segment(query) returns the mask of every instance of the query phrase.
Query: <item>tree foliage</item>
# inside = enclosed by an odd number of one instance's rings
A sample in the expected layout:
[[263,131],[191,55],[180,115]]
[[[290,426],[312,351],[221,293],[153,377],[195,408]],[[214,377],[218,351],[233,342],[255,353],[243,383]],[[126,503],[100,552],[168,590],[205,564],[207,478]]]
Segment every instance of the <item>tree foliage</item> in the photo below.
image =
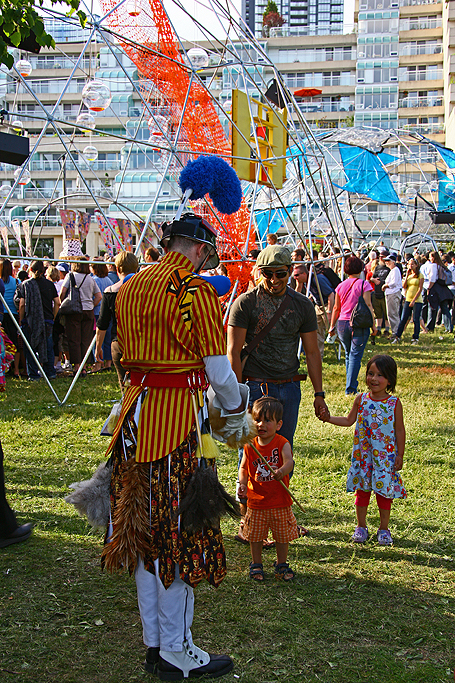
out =
[[[37,11],[36,6],[44,6],[44,0],[0,0],[0,64],[4,64],[9,68],[13,67],[14,59],[8,52],[8,45],[17,47],[33,33],[38,44],[44,47],[54,47],[55,43],[51,35],[46,33],[42,16]],[[62,0],[69,8],[69,14],[77,13],[82,26],[86,23],[86,14],[78,9],[80,0]],[[53,5],[57,4],[58,0],[50,0]]]
[[278,14],[278,8],[276,2],[273,1],[275,0],[268,0],[268,1],[263,14],[263,18],[264,18],[270,13],[274,13]]

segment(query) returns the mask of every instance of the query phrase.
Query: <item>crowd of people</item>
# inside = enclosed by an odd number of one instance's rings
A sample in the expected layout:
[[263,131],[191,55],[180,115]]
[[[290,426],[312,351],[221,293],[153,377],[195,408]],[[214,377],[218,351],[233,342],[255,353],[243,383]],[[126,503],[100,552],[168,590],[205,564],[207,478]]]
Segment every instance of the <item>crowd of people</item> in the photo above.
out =
[[[403,462],[405,434],[401,402],[393,394],[397,379],[397,364],[388,354],[375,355],[367,364],[365,381],[368,391],[358,393],[358,376],[367,339],[383,334],[398,345],[407,322],[414,315],[414,344],[418,341],[420,330],[434,332],[439,313],[448,333],[453,331],[453,285],[454,255],[431,252],[428,258],[415,253],[401,258],[382,245],[363,261],[363,254],[337,253],[309,260],[304,247],[291,250],[274,242],[255,255],[250,286],[236,298],[229,312],[226,336],[215,278],[209,283],[219,264],[215,229],[202,218],[188,213],[166,226],[161,244],[166,255],[152,254],[143,268],[132,253],[122,252],[115,259],[115,273],[101,261],[49,264],[34,260],[23,278],[8,258],[3,261],[1,293],[29,343],[20,347],[13,320],[6,325],[18,344],[12,372],[20,371],[23,352],[29,380],[37,377],[36,357],[51,379],[65,358],[73,373],[79,371],[88,348],[96,334],[94,366],[113,361],[124,397],[108,450],[110,473],[110,512],[101,562],[107,571],[127,570],[135,576],[146,651],[145,669],[164,680],[222,676],[234,667],[229,655],[213,655],[194,645],[191,630],[194,605],[193,589],[204,579],[216,587],[226,575],[226,558],[219,522],[210,519],[186,525],[180,511],[190,496],[199,495],[197,510],[221,494],[219,489],[200,485],[217,466],[205,451],[201,430],[207,434],[209,409],[205,392],[209,383],[223,422],[217,429],[219,440],[241,447],[237,491],[242,517],[237,540],[251,545],[250,579],[264,582],[262,551],[271,530],[276,547],[275,578],[292,582],[295,574],[288,562],[288,544],[303,533],[295,520],[287,487],[294,468],[293,445],[301,398],[300,354],[303,350],[314,395],[313,408],[318,420],[340,426],[356,425],[347,490],[354,492],[357,523],[351,541],[362,544],[370,537],[366,521],[370,494],[375,493],[380,515],[377,543],[392,546],[389,524],[392,500],[407,496],[399,471]],[[322,368],[324,345],[338,336],[346,355],[346,394],[357,394],[348,417],[333,417],[325,401]],[[0,547],[28,539],[32,529],[11,519],[9,534],[0,533]],[[73,287],[78,289],[82,311],[61,316],[60,308]],[[367,323],[357,324],[354,311],[362,300],[367,311]],[[252,441],[250,413],[258,434]],[[0,480],[0,503],[5,490]]]

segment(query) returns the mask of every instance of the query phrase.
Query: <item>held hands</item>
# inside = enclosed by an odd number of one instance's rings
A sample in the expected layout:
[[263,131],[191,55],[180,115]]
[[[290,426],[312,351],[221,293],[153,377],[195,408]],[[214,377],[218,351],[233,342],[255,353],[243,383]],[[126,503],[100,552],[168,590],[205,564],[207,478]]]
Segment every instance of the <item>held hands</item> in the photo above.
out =
[[327,408],[324,410],[320,411],[320,412],[317,416],[319,420],[325,422],[329,422],[330,420],[330,413],[328,409]]
[[328,416],[327,420],[330,416],[330,412],[323,398],[319,396],[317,396],[314,400],[314,404],[315,416],[322,420],[321,415],[322,414],[327,414]]

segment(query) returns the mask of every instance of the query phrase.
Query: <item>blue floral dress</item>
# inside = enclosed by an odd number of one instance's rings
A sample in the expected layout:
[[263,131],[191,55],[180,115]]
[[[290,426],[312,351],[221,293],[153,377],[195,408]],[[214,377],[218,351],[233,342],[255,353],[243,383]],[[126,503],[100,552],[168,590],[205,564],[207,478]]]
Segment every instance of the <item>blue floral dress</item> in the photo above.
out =
[[363,393],[360,398],[355,430],[351,464],[347,478],[347,491],[355,491],[359,489],[366,491],[372,491],[390,499],[407,497],[400,474],[393,471],[394,462],[397,451],[395,432],[395,409],[398,397],[390,396],[383,400],[371,400],[369,393]]

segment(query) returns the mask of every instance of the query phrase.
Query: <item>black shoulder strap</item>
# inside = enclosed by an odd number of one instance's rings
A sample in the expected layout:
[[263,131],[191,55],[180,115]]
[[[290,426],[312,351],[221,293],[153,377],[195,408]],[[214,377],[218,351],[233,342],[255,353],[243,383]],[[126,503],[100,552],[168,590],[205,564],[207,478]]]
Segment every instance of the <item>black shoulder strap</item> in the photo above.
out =
[[295,298],[295,291],[287,287],[286,295],[278,308],[267,325],[261,329],[259,333],[253,338],[247,346],[243,348],[242,353],[243,355],[247,354],[248,355],[273,328],[290,303],[292,298]]

